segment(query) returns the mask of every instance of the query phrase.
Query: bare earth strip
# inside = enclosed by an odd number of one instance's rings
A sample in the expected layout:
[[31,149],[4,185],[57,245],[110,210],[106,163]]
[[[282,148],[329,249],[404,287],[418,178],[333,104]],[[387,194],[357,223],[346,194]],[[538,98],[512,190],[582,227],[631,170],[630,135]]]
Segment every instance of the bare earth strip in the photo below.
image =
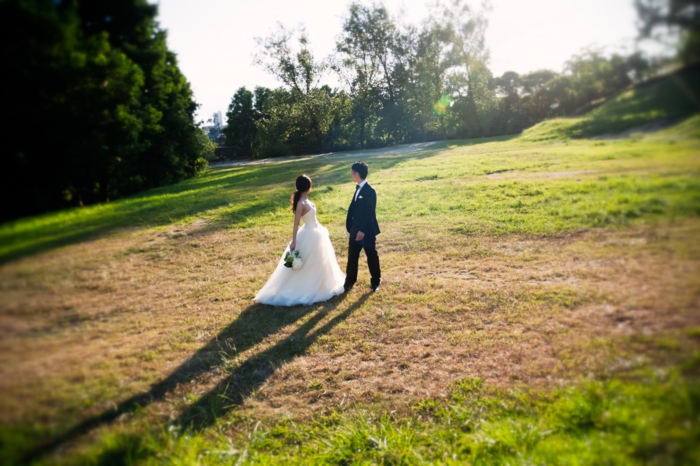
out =
[[334,152],[313,155],[272,158],[253,160],[240,160],[220,162],[211,165],[215,168],[228,168],[238,166],[243,166],[297,162],[323,158],[339,159],[340,158],[366,158],[378,155],[390,155],[405,154],[431,148],[431,146],[441,145],[441,142],[426,142],[422,143],[403,144],[392,146],[386,148],[360,151],[332,153]]

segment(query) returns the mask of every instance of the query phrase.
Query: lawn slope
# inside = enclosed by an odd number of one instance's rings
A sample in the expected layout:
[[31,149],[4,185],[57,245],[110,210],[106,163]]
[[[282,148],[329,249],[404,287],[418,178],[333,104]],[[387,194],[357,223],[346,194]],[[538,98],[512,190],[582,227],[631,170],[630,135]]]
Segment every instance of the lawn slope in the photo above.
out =
[[580,117],[552,119],[539,124],[525,131],[522,139],[533,141],[556,140],[563,138],[580,138],[606,135],[611,136],[637,128],[643,131],[649,129],[666,126],[677,123],[700,111],[700,64],[696,64],[667,75],[658,77],[636,85],[622,92],[598,108]]
[[[0,455],[7,464],[350,464],[550,464],[691,464],[699,446],[700,298],[700,115],[675,97],[670,78],[625,93],[583,117],[542,123],[519,136],[440,143],[415,152],[385,152],[367,157],[372,185],[377,189],[383,283],[379,294],[368,294],[369,278],[364,270],[352,292],[312,306],[277,308],[253,304],[252,298],[274,268],[291,233],[289,198],[295,177],[306,172],[314,181],[313,198],[343,268],[347,251],[344,218],[353,189],[348,171],[353,155],[337,154],[304,160],[210,170],[201,177],[115,202],[23,219],[0,225]],[[602,139],[583,137],[619,131],[663,117],[680,121],[659,131]]]

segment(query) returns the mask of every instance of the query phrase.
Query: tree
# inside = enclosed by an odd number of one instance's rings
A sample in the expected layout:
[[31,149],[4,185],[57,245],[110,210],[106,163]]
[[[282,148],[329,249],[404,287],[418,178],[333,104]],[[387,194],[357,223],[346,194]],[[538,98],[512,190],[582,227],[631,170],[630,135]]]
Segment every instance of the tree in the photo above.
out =
[[277,157],[291,155],[293,150],[289,143],[289,138],[294,128],[296,120],[294,113],[294,100],[290,92],[283,88],[278,88],[267,93],[265,100],[262,104],[261,117],[255,124],[256,134],[253,144],[253,158]]
[[486,16],[490,8],[488,2],[475,6],[466,0],[449,0],[437,4],[429,19],[419,27],[394,20],[381,4],[350,3],[337,44],[332,67],[344,85],[341,92],[319,84],[329,65],[313,56],[303,29],[297,35],[281,26],[277,32],[259,42],[261,49],[256,61],[284,83],[287,88],[276,90],[256,112],[264,114],[255,123],[257,134],[253,141],[254,151],[262,156],[308,153],[322,148],[347,149],[460,137],[468,138],[515,133],[546,118],[587,111],[649,73],[648,61],[640,54],[607,56],[597,50],[586,50],[572,58],[561,75],[547,69],[520,75],[511,71],[495,79],[488,66],[489,56],[485,41]]
[[115,197],[143,189],[170,184],[195,175],[201,170],[202,164],[198,156],[199,150],[194,123],[194,113],[197,107],[189,84],[178,68],[176,55],[168,50],[166,42],[167,36],[166,31],[160,29],[156,21],[157,6],[149,4],[146,0],[82,0],[77,2],[78,10],[86,35],[107,35],[111,45],[132,60],[143,73],[144,82],[137,99],[142,124],[139,139],[141,149],[129,154],[134,163],[118,177],[111,177],[109,190]]
[[551,108],[555,104],[547,90],[547,84],[558,76],[556,72],[549,70],[539,70],[520,76],[521,90],[520,92],[522,97],[521,108],[528,121],[528,126],[543,120],[549,116]]
[[600,49],[587,49],[567,61],[564,74],[556,76],[551,72],[541,71],[526,77],[524,80],[531,95],[530,100],[534,123],[546,117],[580,114],[588,111],[633,83],[633,78],[645,75],[649,65],[640,54],[636,53],[626,57],[616,54],[606,57]]
[[450,104],[449,97],[445,95],[445,71],[451,64],[442,57],[443,40],[441,36],[444,31],[438,27],[428,27],[419,32],[407,33],[402,39],[405,60],[406,111],[410,116],[419,135],[420,140],[425,141],[430,139],[446,137],[444,118]]
[[317,60],[309,48],[309,41],[305,31],[302,26],[296,39],[298,46],[293,45],[294,31],[288,30],[280,24],[277,31],[263,39],[257,39],[259,51],[255,58],[255,62],[277,78],[288,87],[294,103],[299,106],[299,111],[293,114],[298,120],[297,125],[309,139],[308,151],[319,153],[323,151],[325,136],[332,120],[332,102],[331,95],[317,87],[329,68],[328,62],[324,60]]
[[263,87],[257,86],[254,90],[254,107],[255,117],[256,121],[265,116],[264,110],[265,103],[268,99],[273,93],[271,89]]
[[[3,211],[3,219],[69,206],[113,199],[147,188],[177,181],[196,174],[207,164],[200,156],[193,119],[196,107],[188,83],[179,71],[175,57],[167,48],[165,32],[159,29],[155,20],[157,8],[144,0],[108,1],[85,0],[72,2],[37,0],[7,0],[0,3],[0,56],[4,63],[11,63],[3,76],[8,90],[6,103],[13,117],[4,127],[14,137],[6,139],[6,162],[2,187],[4,197],[16,200]],[[35,138],[35,132],[42,132],[43,138]],[[27,125],[26,121],[36,121],[36,125]]]
[[478,70],[482,75],[488,59],[488,50],[486,49],[484,36],[487,24],[486,15],[490,8],[490,4],[486,1],[478,8],[473,6],[465,0],[450,0],[446,3],[437,3],[431,19],[434,28],[443,29],[445,34],[450,37],[445,41],[450,45],[444,51],[446,58],[452,65],[452,69],[448,71],[448,75],[453,74],[462,75],[455,78],[448,78],[455,82],[462,82],[462,88],[457,90],[461,101],[455,110],[459,109],[464,119],[461,125],[465,136],[470,137],[480,137],[484,131],[484,117],[480,118],[477,103],[480,99],[484,102],[493,100],[491,95],[478,97],[475,92],[478,88],[482,90],[488,90],[490,86],[476,85],[474,72]]
[[336,46],[337,51],[343,55],[342,64],[335,69],[347,87],[352,104],[352,117],[359,129],[359,147],[364,149],[367,136],[367,124],[370,119],[375,118],[380,107],[381,82],[388,84],[389,100],[393,101],[394,95],[390,76],[387,76],[389,61],[386,53],[388,38],[386,30],[389,22],[386,10],[382,7],[369,8],[353,2],[349,8],[349,14],[344,20],[343,31]]
[[487,25],[486,14],[489,10],[491,5],[487,2],[482,4],[480,8],[476,8],[464,0],[450,0],[448,4],[441,4],[432,19],[435,28],[444,28],[445,32],[449,37],[450,46],[445,51],[455,68],[453,73],[464,73],[464,126],[467,137],[476,137],[482,135],[484,128],[484,118],[479,116],[479,108],[478,101],[487,102],[492,100],[490,95],[477,96],[476,92],[481,91],[489,93],[489,86],[481,83],[477,86],[476,77],[479,73],[483,77],[484,69],[488,61],[488,51],[485,45],[485,32]]
[[523,86],[521,77],[517,72],[509,71],[504,73],[501,77],[494,79],[494,85],[496,96],[499,100],[499,112],[495,122],[496,132],[499,134],[511,134],[519,132],[528,126],[527,119],[522,111],[522,98]]
[[210,140],[210,139],[204,130],[199,127],[196,132],[197,136],[197,140],[200,147],[200,157],[208,161],[216,160],[215,151],[217,144]]
[[241,154],[247,157],[251,157],[253,153],[252,148],[252,143],[255,137],[256,131],[255,123],[257,119],[253,103],[253,93],[249,91],[243,86],[236,91],[228,108],[227,114],[228,125],[223,132],[226,138],[225,144],[229,146],[239,146]]
[[651,38],[662,41],[669,33],[674,37],[679,33],[681,39],[679,46],[678,56],[681,61],[686,64],[692,63],[700,60],[700,0],[635,0],[635,6],[639,16],[638,29],[640,38]]

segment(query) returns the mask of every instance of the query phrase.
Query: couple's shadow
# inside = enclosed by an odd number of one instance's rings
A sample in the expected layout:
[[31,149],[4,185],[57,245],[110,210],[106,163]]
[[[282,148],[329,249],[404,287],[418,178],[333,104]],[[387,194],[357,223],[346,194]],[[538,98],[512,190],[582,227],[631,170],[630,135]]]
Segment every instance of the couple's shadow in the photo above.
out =
[[[248,307],[229,325],[207,344],[160,382],[153,385],[149,391],[138,394],[118,404],[115,408],[84,420],[64,433],[38,446],[28,455],[27,460],[35,459],[98,427],[110,423],[120,416],[139,410],[152,403],[161,400],[179,384],[190,382],[207,373],[220,368],[229,373],[217,385],[182,412],[172,423],[193,431],[202,430],[239,405],[279,367],[306,352],[314,342],[348,317],[367,300],[369,293],[363,295],[343,312],[335,316],[317,330],[312,329],[348,299],[347,292],[328,301],[314,305],[285,308],[255,304]],[[313,315],[288,336],[271,347],[239,363],[235,368],[229,369],[228,365],[242,353],[274,334],[309,314]]]

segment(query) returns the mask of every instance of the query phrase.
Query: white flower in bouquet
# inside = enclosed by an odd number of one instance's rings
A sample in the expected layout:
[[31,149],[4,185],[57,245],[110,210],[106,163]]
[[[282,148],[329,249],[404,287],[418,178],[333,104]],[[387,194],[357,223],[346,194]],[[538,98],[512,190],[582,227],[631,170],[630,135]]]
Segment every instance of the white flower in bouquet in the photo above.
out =
[[[303,264],[303,262],[298,251],[288,251],[284,258],[284,266],[288,268],[292,268],[294,270],[298,270]],[[298,266],[296,264],[298,260]]]

